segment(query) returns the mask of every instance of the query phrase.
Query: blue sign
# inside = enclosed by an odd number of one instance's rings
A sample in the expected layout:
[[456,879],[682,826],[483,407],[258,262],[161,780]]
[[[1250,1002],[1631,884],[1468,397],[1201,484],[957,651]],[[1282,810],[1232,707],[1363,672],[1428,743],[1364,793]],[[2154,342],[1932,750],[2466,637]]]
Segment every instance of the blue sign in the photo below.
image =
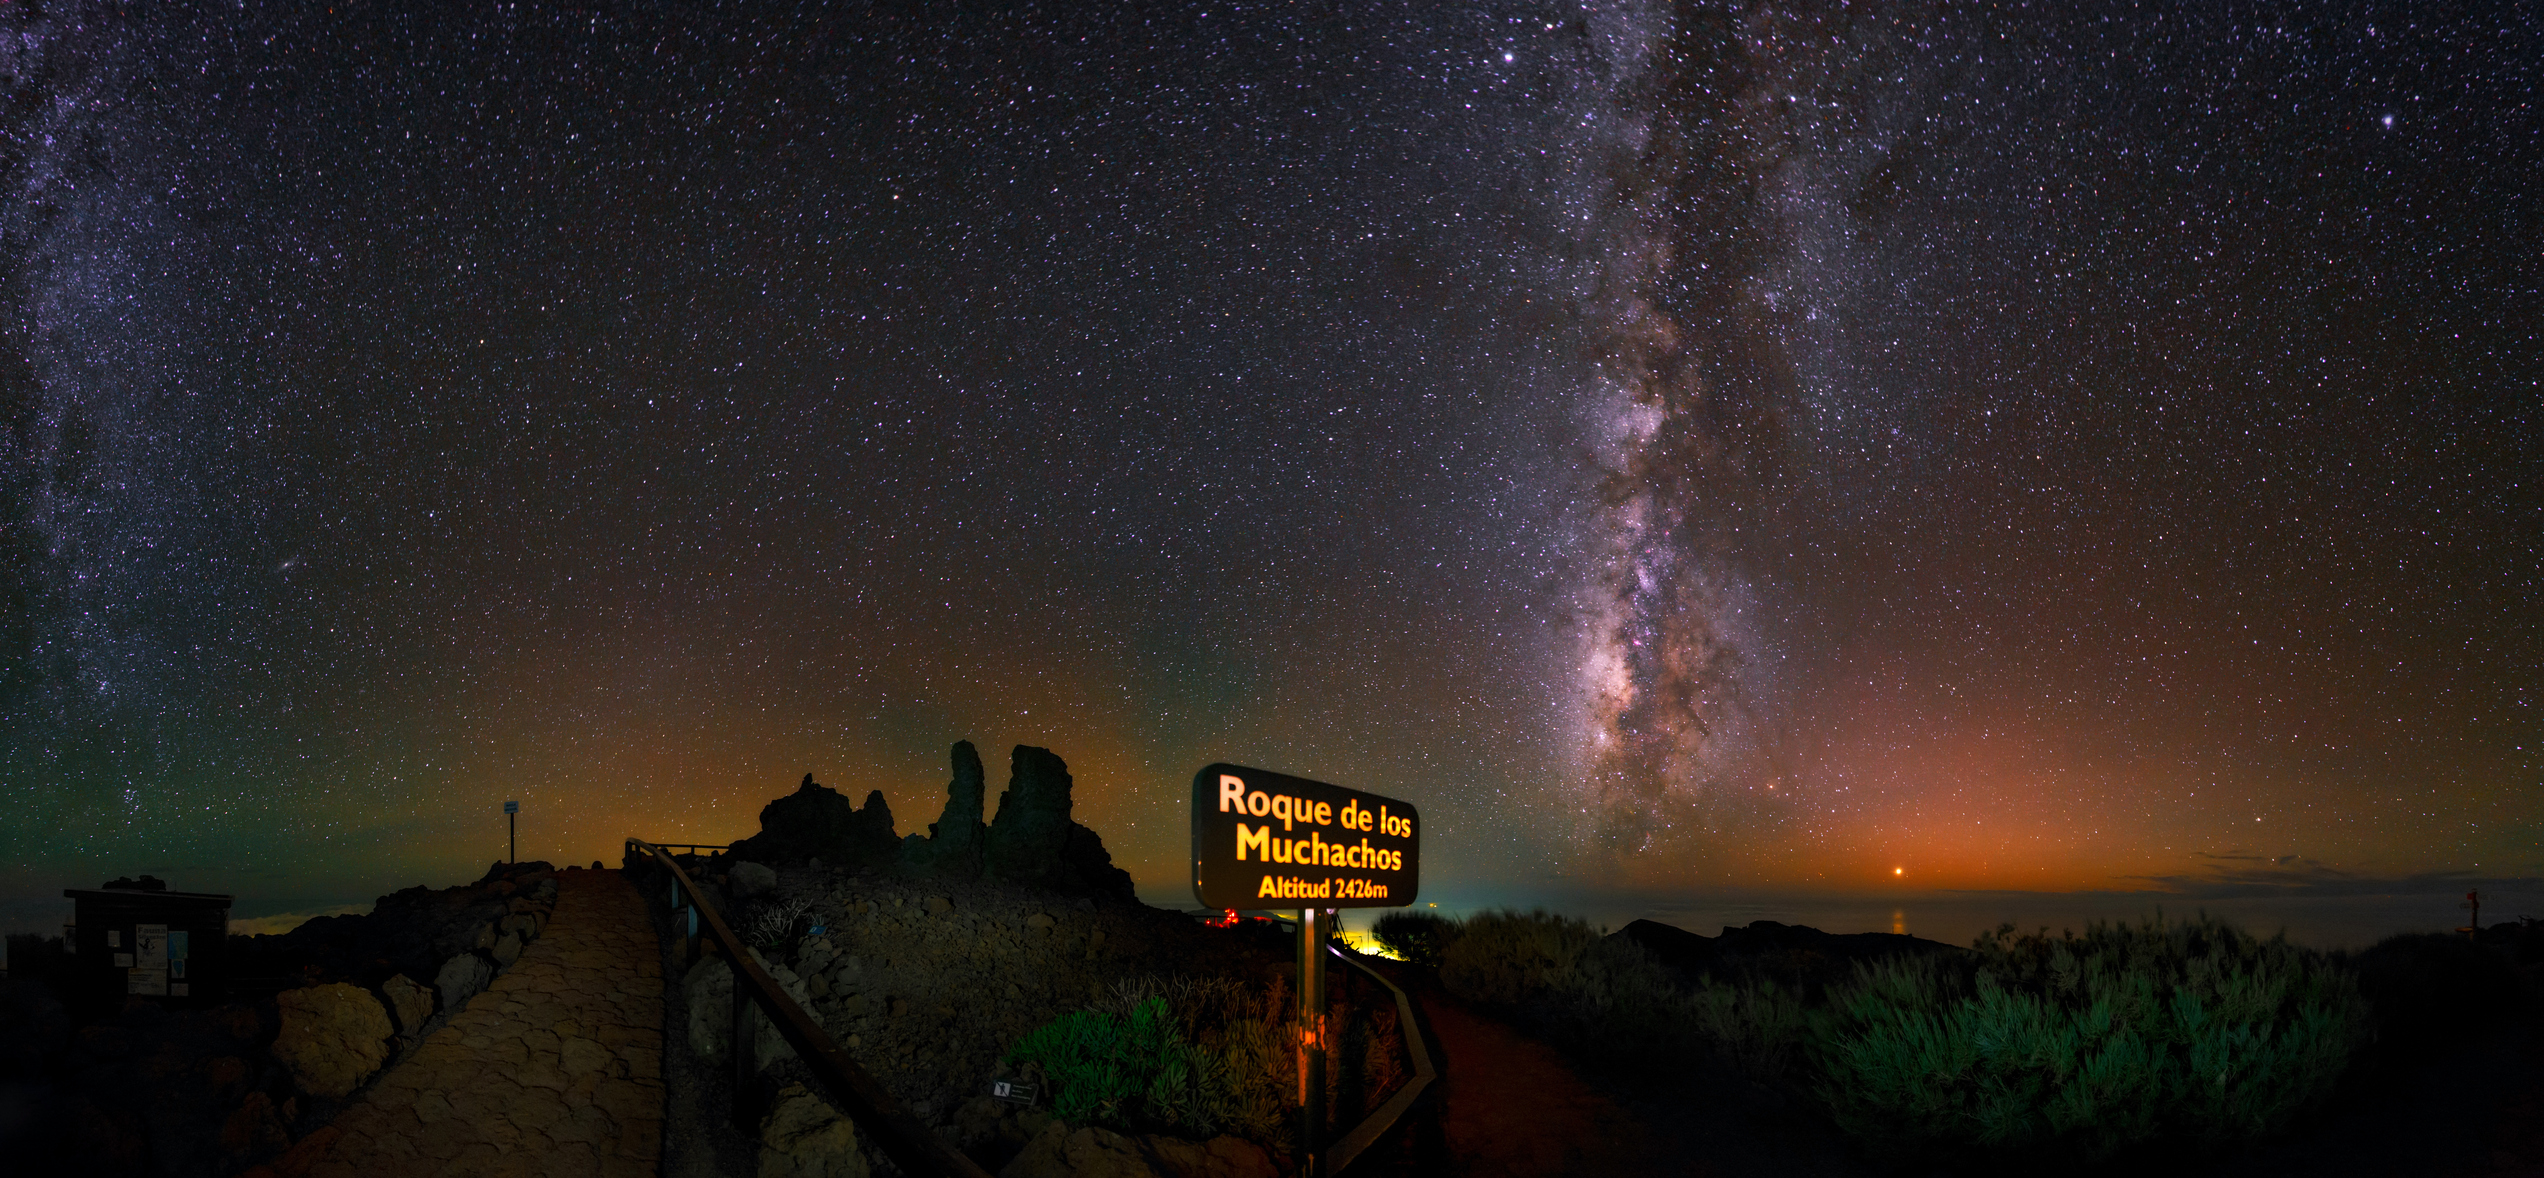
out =
[[504,804],[504,812],[508,814],[516,814],[519,809],[519,802],[516,800],[507,800]]

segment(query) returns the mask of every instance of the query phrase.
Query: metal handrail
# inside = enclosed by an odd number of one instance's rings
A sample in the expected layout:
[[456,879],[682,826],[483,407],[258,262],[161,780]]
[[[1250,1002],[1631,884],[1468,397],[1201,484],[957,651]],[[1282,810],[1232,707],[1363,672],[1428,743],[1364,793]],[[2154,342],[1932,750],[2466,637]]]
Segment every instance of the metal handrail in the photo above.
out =
[[745,1114],[744,1091],[757,1075],[747,1011],[755,1003],[803,1061],[829,1097],[906,1172],[949,1178],[990,1178],[987,1171],[939,1138],[854,1061],[770,977],[663,846],[630,837],[625,842],[631,852],[640,849],[672,874],[676,888],[691,900],[693,949],[698,927],[724,950],[735,976],[731,1050],[734,1062],[736,1120],[738,1127]]
[[1325,1152],[1325,1174],[1338,1174],[1403,1117],[1423,1091],[1438,1075],[1406,992],[1372,968],[1330,944],[1326,950],[1380,983],[1394,994],[1405,1039],[1414,1063],[1414,1077],[1386,1102]]

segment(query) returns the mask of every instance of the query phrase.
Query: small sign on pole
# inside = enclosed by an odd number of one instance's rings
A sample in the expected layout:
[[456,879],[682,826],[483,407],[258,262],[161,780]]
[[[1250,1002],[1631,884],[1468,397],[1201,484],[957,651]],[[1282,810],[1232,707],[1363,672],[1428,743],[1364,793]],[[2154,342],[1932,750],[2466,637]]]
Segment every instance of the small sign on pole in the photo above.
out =
[[508,819],[508,862],[517,863],[517,816],[520,803],[516,800],[507,800],[504,804],[504,810]]

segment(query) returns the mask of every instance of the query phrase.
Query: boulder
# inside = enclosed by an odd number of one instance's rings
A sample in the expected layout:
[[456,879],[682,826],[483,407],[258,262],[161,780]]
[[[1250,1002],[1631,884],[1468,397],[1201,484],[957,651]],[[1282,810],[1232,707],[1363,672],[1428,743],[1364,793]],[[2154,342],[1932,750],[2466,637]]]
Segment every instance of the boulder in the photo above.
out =
[[[753,1020],[757,1032],[754,1043],[756,1064],[764,1071],[780,1059],[794,1059],[795,1053],[779,1033],[774,1022],[755,1010]],[[752,956],[791,999],[800,1007],[810,1010],[811,998],[808,986],[798,975],[785,966],[768,961],[753,949]]]
[[761,812],[761,833],[731,846],[729,856],[768,864],[803,865],[817,855],[830,865],[852,871],[898,864],[899,848],[893,819],[880,791],[871,791],[863,807],[853,806],[844,795],[816,783],[808,773],[796,793],[772,801]]
[[281,1027],[270,1051],[288,1068],[303,1092],[337,1100],[349,1095],[386,1061],[392,1030],[386,1011],[369,992],[345,982],[277,993]]
[[[722,958],[705,958],[692,966],[684,982],[688,1002],[690,1043],[694,1052],[703,1059],[721,1058],[730,1040],[733,973]],[[776,1029],[775,1024],[755,1010],[751,1019],[757,1030],[753,1040],[754,1060],[764,1070],[779,1060],[793,1058],[794,1053]],[[754,949],[751,956],[798,1005],[810,1008],[811,994],[804,981],[786,967],[770,962]]]
[[381,988],[387,1008],[400,1034],[414,1036],[434,1012],[433,990],[400,973],[391,977]]
[[523,947],[521,938],[515,933],[507,932],[496,941],[490,951],[498,968],[508,968],[517,961],[521,954]]
[[704,1059],[721,1058],[729,1038],[731,974],[724,962],[717,958],[701,958],[689,970],[683,982],[689,1021],[689,1040],[694,1053]]
[[772,868],[756,863],[736,861],[728,868],[728,879],[733,897],[739,899],[755,897],[774,891],[778,882],[776,873]]
[[926,839],[905,840],[904,865],[916,872],[970,879],[980,875],[987,832],[983,819],[985,792],[985,771],[973,743],[961,740],[951,747],[952,775],[945,808]]
[[858,1146],[854,1124],[801,1084],[789,1084],[779,1092],[761,1126],[758,1178],[867,1178],[871,1169]]
[[494,974],[492,963],[472,952],[464,952],[455,955],[445,962],[436,975],[436,987],[441,997],[441,1009],[457,1010],[471,998],[485,989]]

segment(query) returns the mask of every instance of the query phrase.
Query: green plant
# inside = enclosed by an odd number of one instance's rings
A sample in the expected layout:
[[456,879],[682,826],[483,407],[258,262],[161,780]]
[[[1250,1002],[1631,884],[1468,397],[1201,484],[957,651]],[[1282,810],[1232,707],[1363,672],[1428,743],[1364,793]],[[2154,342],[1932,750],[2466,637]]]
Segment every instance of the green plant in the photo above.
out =
[[1389,911],[1373,923],[1371,935],[1397,957],[1414,964],[1433,967],[1441,965],[1447,947],[1458,935],[1457,923],[1434,912],[1422,910]]
[[2276,938],[2264,942],[2214,919],[2168,925],[2160,917],[2137,926],[2094,924],[2083,937],[2014,936],[2010,925],[1978,939],[1970,956],[1896,958],[1865,966],[1811,1018],[1807,1042],[1820,1078],[1815,1088],[1841,1126],[1862,1140],[1891,1145],[1968,1145],[2097,1159],[2164,1134],[2211,1142],[2264,1134],[2328,1092],[2361,1040],[2365,1011],[2352,976],[2332,961]]
[[1005,1056],[1010,1063],[1039,1064],[1052,1087],[1053,1111],[1065,1121],[1129,1131],[1167,1130],[1206,1137],[1215,1135],[1231,1111],[1232,1097],[1223,1059],[1186,1041],[1183,1028],[1162,997],[1149,997],[1124,1016],[1101,1011],[1070,1013],[1027,1034]]

